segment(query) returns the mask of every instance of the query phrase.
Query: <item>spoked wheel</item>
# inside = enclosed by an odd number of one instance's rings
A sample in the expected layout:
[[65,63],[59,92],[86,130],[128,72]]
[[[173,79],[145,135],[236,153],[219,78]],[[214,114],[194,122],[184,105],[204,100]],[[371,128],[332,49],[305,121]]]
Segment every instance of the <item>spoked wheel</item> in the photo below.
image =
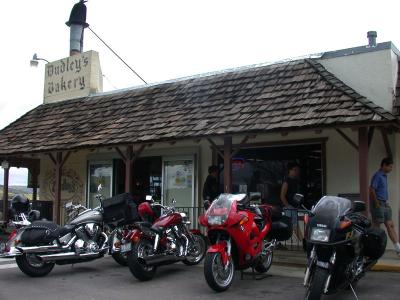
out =
[[134,246],[132,250],[128,255],[128,266],[131,272],[138,280],[145,281],[151,280],[154,276],[156,271],[156,266],[147,266],[143,260],[143,258],[153,253],[153,246],[150,240],[144,239],[140,239]]
[[20,270],[27,275],[33,277],[41,277],[45,276],[50,273],[54,266],[54,263],[46,263],[44,262],[34,254],[22,254],[24,255],[16,256],[16,262]]
[[273,260],[273,251],[271,247],[270,249],[271,242],[266,239],[264,239],[263,243],[263,247],[260,259],[257,263],[254,268],[258,273],[266,273],[270,268],[272,264]]
[[204,236],[199,234],[194,234],[192,238],[193,238],[194,242],[193,244],[189,246],[188,253],[185,260],[183,260],[183,263],[187,265],[195,265],[201,262],[205,255],[207,248],[207,243]]
[[207,253],[204,264],[204,272],[205,278],[209,286],[215,291],[220,292],[227,290],[233,282],[234,274],[235,269],[232,257],[229,257],[227,266],[224,266],[222,260],[220,253]]
[[320,300],[324,290],[325,284],[329,274],[328,270],[317,267],[316,267],[313,274],[311,276],[313,277],[310,279],[310,283],[307,289],[306,294],[304,299],[307,300]]

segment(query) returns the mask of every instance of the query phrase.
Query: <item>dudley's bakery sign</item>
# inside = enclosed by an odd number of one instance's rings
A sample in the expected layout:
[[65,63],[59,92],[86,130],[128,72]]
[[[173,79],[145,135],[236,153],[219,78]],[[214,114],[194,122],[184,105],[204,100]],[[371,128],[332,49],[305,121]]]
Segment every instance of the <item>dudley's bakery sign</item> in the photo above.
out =
[[46,64],[46,68],[44,92],[44,103],[60,101],[75,98],[87,96],[94,93],[102,91],[102,78],[98,53],[94,51],[90,51],[81,54],[72,56],[53,62]]

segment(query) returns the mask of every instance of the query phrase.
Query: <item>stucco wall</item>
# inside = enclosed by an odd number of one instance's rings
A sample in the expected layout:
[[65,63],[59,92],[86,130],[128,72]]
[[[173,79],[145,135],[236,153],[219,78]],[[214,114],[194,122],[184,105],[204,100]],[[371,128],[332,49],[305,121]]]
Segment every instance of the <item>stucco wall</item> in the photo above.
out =
[[351,55],[334,58],[324,59],[318,61],[329,71],[334,74],[345,83],[370,100],[389,111],[392,111],[393,103],[393,94],[396,86],[397,70],[397,61],[396,56],[391,49],[378,51],[355,55]]

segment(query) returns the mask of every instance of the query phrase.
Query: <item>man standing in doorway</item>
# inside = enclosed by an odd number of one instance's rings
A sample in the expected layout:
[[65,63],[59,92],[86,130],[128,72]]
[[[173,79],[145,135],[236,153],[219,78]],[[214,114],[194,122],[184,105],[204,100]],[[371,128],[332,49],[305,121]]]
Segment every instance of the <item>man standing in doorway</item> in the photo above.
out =
[[380,168],[373,176],[371,180],[370,191],[371,212],[373,224],[375,227],[379,228],[381,223],[385,224],[388,234],[394,245],[396,253],[400,256],[400,246],[398,236],[395,230],[394,225],[392,219],[392,212],[391,208],[388,203],[389,199],[388,191],[387,174],[391,172],[393,168],[393,160],[390,158],[384,158],[381,162]]
[[300,241],[304,240],[302,234],[298,227],[298,211],[296,205],[297,205],[293,199],[294,195],[299,192],[299,186],[300,166],[295,162],[291,162],[293,163],[288,163],[287,167],[288,171],[288,176],[284,180],[281,189],[280,198],[284,206],[285,214],[289,217],[291,217],[294,232],[298,240]]
[[218,167],[214,165],[213,165],[208,168],[208,175],[204,184],[203,191],[203,200],[205,201],[209,201],[210,204],[215,198],[217,198],[219,195],[218,174]]

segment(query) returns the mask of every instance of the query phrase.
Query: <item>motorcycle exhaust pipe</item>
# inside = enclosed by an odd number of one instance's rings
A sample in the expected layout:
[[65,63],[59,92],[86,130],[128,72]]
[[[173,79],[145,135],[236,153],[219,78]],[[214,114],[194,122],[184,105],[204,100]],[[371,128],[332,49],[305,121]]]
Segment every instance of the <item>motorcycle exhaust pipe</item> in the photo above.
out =
[[180,258],[174,255],[157,254],[159,255],[154,255],[148,256],[144,258],[138,258],[138,260],[142,263],[146,264],[147,266],[151,266],[160,265],[164,263],[175,262],[181,260],[183,260],[183,258]]
[[86,253],[77,255],[75,252],[64,252],[62,253],[52,254],[37,256],[45,262],[62,260],[71,259],[91,258],[95,258],[100,256],[100,253],[96,252],[97,253]]
[[56,245],[48,245],[46,246],[41,246],[23,247],[16,247],[16,249],[17,249],[23,253],[31,253],[48,252],[59,251],[63,249],[60,246]]

